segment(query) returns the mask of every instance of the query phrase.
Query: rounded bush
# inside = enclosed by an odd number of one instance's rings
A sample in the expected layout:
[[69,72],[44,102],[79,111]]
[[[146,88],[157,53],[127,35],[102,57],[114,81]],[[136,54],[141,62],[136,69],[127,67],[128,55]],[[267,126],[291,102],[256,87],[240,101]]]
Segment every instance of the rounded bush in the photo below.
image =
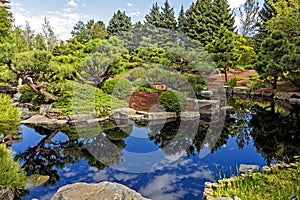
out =
[[161,107],[166,111],[170,112],[174,112],[178,113],[184,109],[187,105],[187,99],[185,95],[180,92],[173,90],[169,90],[164,92],[160,95],[158,102],[160,106]]
[[101,89],[106,93],[108,94],[112,94],[114,96],[118,98],[124,98],[130,95],[132,91],[132,85],[130,81],[124,78],[113,78],[115,79],[110,79],[105,81]]
[[145,78],[147,74],[146,70],[142,67],[137,67],[133,69],[130,71],[130,80],[136,80],[140,78]]
[[134,87],[149,87],[150,88],[151,87],[147,80],[143,78],[139,78],[137,79],[132,83]]

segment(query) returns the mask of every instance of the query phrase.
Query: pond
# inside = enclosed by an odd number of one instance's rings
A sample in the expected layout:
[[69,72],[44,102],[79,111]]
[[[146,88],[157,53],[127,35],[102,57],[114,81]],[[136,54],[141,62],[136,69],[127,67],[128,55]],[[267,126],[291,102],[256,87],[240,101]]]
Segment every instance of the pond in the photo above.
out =
[[[77,182],[97,183],[101,181],[109,181],[121,183],[139,192],[144,196],[156,200],[166,200],[181,199],[185,200],[202,199],[202,194],[205,182],[217,180],[221,177],[236,174],[239,164],[255,164],[261,166],[280,161],[292,161],[294,155],[300,155],[300,121],[299,108],[284,108],[271,103],[234,100],[228,100],[228,104],[234,108],[226,112],[226,118],[220,133],[217,138],[212,139],[212,126],[213,122],[177,121],[169,122],[162,125],[158,124],[128,124],[116,125],[108,123],[96,126],[92,125],[79,128],[64,127],[60,130],[51,130],[41,127],[31,127],[21,126],[22,140],[13,143],[12,148],[15,152],[15,159],[18,159],[28,175],[38,174],[47,175],[51,177],[44,184],[29,189],[21,198],[25,200],[34,198],[41,199],[50,199],[60,186]],[[196,131],[193,135],[190,130],[196,126]],[[221,125],[216,122],[215,126]]]

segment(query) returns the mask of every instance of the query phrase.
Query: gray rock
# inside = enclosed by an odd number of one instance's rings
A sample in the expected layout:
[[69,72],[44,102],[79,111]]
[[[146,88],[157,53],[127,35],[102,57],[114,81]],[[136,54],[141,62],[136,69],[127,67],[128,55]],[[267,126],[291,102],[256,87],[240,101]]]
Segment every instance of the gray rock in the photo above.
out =
[[213,94],[213,91],[209,90],[207,91],[202,91],[201,90],[200,95],[204,97],[209,97],[213,96],[214,92]]
[[107,200],[143,200],[150,200],[133,190],[123,185],[117,183],[113,183],[105,181],[97,184],[77,183],[61,187],[57,192],[51,199],[52,200]]
[[229,86],[223,86],[224,90],[225,88],[226,95],[231,96],[233,93],[233,88]]
[[21,124],[27,124],[39,126],[43,126],[55,128],[58,128],[67,124],[67,121],[65,120],[50,119],[45,117],[46,116],[39,115],[35,115],[30,118],[26,120],[21,121]]
[[248,165],[242,164],[240,165],[238,170],[240,174],[252,174],[256,172],[259,172],[260,171],[260,167],[257,165]]
[[289,98],[288,100],[291,105],[300,106],[300,99],[296,98]]
[[120,109],[116,109],[111,112],[111,118],[117,120],[128,120],[129,117],[127,116],[131,115],[135,115],[136,113],[137,112],[133,109],[129,108],[118,108]]
[[198,112],[181,112],[180,115],[181,119],[184,120],[195,119],[199,119],[200,117],[200,113]]
[[137,111],[136,113],[139,115],[144,115],[145,120],[148,121],[165,120],[171,119],[175,119],[177,118],[177,114],[174,112],[151,112]]
[[245,96],[250,95],[251,91],[251,89],[246,87],[234,87],[233,89],[233,93],[239,95],[247,95]]
[[214,200],[234,200],[232,198],[228,197],[218,197],[214,198]]
[[0,199],[3,200],[13,200],[14,198],[14,196],[11,190],[7,189],[0,189]]

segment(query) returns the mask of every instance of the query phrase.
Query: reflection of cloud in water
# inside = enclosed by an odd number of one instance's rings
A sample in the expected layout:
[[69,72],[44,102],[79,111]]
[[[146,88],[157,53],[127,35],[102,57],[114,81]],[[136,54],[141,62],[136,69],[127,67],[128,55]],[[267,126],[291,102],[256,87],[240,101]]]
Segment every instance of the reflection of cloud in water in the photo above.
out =
[[117,180],[122,181],[127,181],[132,180],[138,177],[137,175],[132,175],[120,173],[115,175],[114,174],[114,178]]
[[[158,199],[158,200],[162,199],[165,200],[182,199],[186,194],[191,194],[197,197],[201,195],[202,193],[201,187],[203,186],[203,183],[197,182],[201,179],[205,179],[213,182],[213,173],[209,170],[207,166],[200,166],[196,164],[192,164],[192,160],[185,160],[181,159],[180,158],[181,162],[174,163],[165,169],[168,172],[174,171],[176,169],[180,170],[181,173],[178,174],[170,173],[161,174],[153,177],[153,179],[149,181],[147,185],[142,187],[139,191],[145,196],[149,197],[154,200]],[[183,181],[192,181],[193,184],[200,185],[197,187],[187,188]],[[196,180],[191,180],[189,179],[198,179]],[[192,189],[197,188],[199,189]],[[197,168],[195,169],[191,168]]]
[[92,178],[94,182],[99,182],[109,180],[109,176],[106,171],[107,170],[101,170],[103,171],[99,171],[97,172],[92,174]]

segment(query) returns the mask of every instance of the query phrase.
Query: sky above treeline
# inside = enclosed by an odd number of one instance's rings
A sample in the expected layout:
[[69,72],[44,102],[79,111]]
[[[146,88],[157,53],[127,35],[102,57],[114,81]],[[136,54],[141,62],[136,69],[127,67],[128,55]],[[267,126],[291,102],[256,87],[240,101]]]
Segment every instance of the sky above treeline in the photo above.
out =
[[[37,33],[41,31],[42,24],[45,17],[49,20],[50,24],[54,30],[59,39],[67,39],[71,37],[70,33],[74,25],[80,20],[85,22],[91,19],[103,21],[107,26],[109,21],[117,10],[125,11],[127,15],[131,17],[132,22],[143,21],[146,14],[149,13],[150,9],[155,2],[157,2],[159,6],[163,6],[165,0],[87,0],[11,0],[11,9],[15,21],[15,25],[24,27],[26,21],[28,21],[32,29],[36,31]],[[176,16],[177,17],[182,4],[185,10],[196,0],[169,0],[169,2],[174,8]],[[246,1],[244,0],[227,0],[232,9],[238,7]]]

